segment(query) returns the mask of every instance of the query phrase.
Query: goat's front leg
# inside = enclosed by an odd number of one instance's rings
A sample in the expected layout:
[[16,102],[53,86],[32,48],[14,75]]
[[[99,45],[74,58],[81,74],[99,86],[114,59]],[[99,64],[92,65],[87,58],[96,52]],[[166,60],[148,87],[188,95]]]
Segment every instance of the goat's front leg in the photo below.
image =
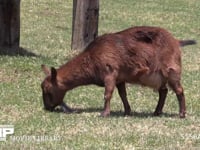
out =
[[105,117],[110,115],[110,102],[112,95],[113,92],[115,87],[115,80],[111,77],[107,77],[104,82],[105,82],[105,86],[104,101],[105,99],[104,106],[104,110],[101,114],[101,116]]

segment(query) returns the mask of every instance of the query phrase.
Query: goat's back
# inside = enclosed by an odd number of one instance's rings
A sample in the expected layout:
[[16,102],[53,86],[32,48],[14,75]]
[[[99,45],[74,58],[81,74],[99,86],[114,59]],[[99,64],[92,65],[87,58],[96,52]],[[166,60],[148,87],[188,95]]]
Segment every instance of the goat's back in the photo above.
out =
[[134,27],[123,31],[115,33],[107,34],[99,37],[86,48],[86,52],[89,52],[94,64],[95,64],[99,74],[104,78],[106,74],[115,70],[118,74],[116,82],[126,82],[137,83],[153,87],[154,88],[159,88],[164,81],[167,80],[170,69],[172,69],[181,74],[181,52],[179,46],[179,42],[167,31],[161,28],[155,27]]

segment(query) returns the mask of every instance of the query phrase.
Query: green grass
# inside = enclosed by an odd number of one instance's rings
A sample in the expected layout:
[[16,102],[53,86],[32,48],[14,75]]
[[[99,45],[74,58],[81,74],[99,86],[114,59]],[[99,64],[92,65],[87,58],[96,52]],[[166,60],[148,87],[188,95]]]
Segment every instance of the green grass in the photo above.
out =
[[[72,15],[72,0],[21,0],[21,44],[24,56],[20,55],[0,54],[0,125],[12,124],[15,128],[14,136],[23,137],[47,136],[50,138],[57,137],[55,141],[47,140],[42,141],[32,140],[13,141],[10,135],[6,142],[0,142],[0,149],[108,149],[122,149],[126,150],[133,149],[199,149],[200,147],[200,49],[200,45],[190,46],[183,48],[183,72],[182,81],[185,91],[187,107],[187,119],[178,119],[178,105],[176,97],[172,91],[169,92],[164,110],[165,114],[160,117],[151,117],[157,103],[158,95],[150,89],[132,85],[127,87],[128,96],[132,109],[132,116],[128,117],[123,117],[123,107],[120,98],[115,90],[111,103],[111,116],[107,118],[101,118],[99,115],[103,107],[103,95],[104,89],[99,87],[94,86],[80,87],[71,91],[66,94],[65,101],[71,107],[80,109],[82,113],[76,114],[50,113],[43,110],[43,106],[41,94],[40,84],[44,77],[40,67],[41,63],[57,67],[64,63],[77,53],[70,51]],[[200,0],[147,0],[143,1],[135,0],[100,0],[99,34],[118,31],[136,25],[150,25],[163,27],[171,31],[177,38],[184,39],[196,39],[199,44],[200,38]]]

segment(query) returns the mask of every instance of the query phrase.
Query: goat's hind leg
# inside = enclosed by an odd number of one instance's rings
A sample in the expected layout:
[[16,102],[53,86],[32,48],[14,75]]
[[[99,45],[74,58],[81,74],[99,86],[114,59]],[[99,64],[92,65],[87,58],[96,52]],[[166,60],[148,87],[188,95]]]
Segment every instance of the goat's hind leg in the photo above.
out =
[[123,103],[125,112],[124,115],[130,115],[131,111],[131,109],[129,103],[127,99],[127,96],[126,89],[124,81],[123,83],[117,84],[118,92],[120,96]]
[[185,118],[186,111],[185,100],[184,91],[182,85],[180,84],[180,80],[179,82],[171,83],[170,84],[171,88],[173,89],[176,94],[179,104],[179,117],[181,118]]
[[184,91],[182,86],[180,82],[181,78],[180,75],[182,74],[179,72],[177,73],[176,71],[172,70],[171,69],[170,75],[169,82],[168,80],[169,85],[173,90],[176,94],[179,104],[179,117],[181,118],[185,118],[186,111],[185,100]]
[[162,87],[159,89],[159,100],[156,108],[154,114],[154,116],[160,116],[158,115],[162,114],[162,112],[165,102],[168,91],[167,87],[166,86],[166,85]]

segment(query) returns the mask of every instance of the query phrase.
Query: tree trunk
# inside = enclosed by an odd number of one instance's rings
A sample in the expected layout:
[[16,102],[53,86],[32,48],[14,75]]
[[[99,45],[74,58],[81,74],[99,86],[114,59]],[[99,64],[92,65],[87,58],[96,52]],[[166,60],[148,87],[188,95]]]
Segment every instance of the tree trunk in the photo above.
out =
[[19,47],[20,37],[20,0],[0,0],[0,46],[2,47],[6,47],[10,48],[15,47],[15,48]]
[[84,50],[86,46],[95,39],[98,34],[98,25],[99,7],[99,0],[73,0],[73,12],[72,37],[72,44],[71,46],[72,50]]

